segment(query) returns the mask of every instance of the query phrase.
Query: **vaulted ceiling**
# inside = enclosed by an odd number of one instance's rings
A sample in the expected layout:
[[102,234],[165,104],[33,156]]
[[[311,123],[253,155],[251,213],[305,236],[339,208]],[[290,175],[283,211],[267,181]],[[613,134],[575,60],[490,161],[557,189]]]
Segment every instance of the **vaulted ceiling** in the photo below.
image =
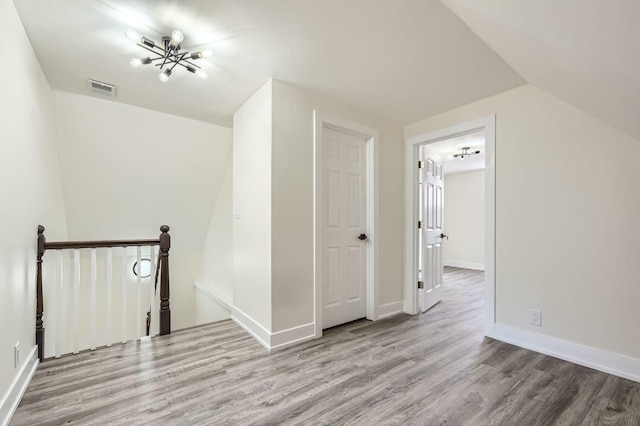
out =
[[485,42],[528,82],[602,120],[635,138],[640,139],[640,49],[640,26],[637,21],[640,16],[640,2],[633,0],[603,1],[599,0],[525,1],[501,0],[441,0],[456,14]]
[[[260,86],[273,77],[325,95],[401,124],[418,120],[524,84],[524,80],[439,0],[268,0],[125,0],[13,0],[49,82],[54,89],[89,95],[84,79],[91,78],[118,86],[117,101],[227,126],[232,125],[232,115]],[[157,68],[150,65],[134,69],[128,64],[131,57],[148,55],[123,34],[128,27],[156,41],[176,28],[185,34],[184,47],[191,51],[211,49],[215,55],[204,63],[210,78],[204,81],[184,70],[177,70],[165,84],[159,81]]]

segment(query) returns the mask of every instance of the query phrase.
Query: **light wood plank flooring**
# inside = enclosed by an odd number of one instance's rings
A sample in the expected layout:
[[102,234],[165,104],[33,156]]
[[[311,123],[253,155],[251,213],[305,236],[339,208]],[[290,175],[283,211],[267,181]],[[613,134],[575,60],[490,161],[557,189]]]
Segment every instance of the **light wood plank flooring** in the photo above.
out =
[[375,322],[361,320],[325,331],[325,337],[269,354],[232,321],[225,321],[153,339],[151,343],[131,343],[42,363],[12,421],[14,425],[56,424],[127,425],[149,424],[188,425],[401,425],[640,425],[640,384],[482,337],[483,274],[463,269],[446,268],[444,300],[428,312],[418,316],[401,315]]

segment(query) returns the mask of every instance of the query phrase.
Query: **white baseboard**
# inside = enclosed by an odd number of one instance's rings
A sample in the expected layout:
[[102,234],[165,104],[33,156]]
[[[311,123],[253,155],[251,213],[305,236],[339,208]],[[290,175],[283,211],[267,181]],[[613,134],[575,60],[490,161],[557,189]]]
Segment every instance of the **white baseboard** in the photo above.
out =
[[309,340],[315,337],[314,330],[314,324],[311,323],[281,331],[272,333],[265,328],[239,309],[232,307],[231,319],[235,322],[252,336],[269,351],[276,349],[280,349],[302,341]]
[[271,350],[270,339],[272,334],[261,325],[236,307],[232,307],[231,314],[231,319],[251,335],[268,350]]
[[310,323],[271,334],[271,349],[279,349],[290,346],[297,343],[315,338],[315,327],[314,323]]
[[404,306],[403,301],[396,302],[385,304],[378,307],[378,319],[382,319],[387,318],[400,313],[404,313]]
[[462,261],[447,259],[443,259],[443,265],[448,266],[467,269],[478,270],[484,271],[485,267],[484,263],[474,262],[470,262]]
[[37,346],[34,346],[11,385],[3,397],[0,403],[0,425],[8,425],[8,424],[16,410],[39,364],[39,361],[37,357]]
[[614,353],[545,335],[502,324],[495,324],[495,332],[493,338],[508,343],[561,359],[634,381],[640,382],[640,359]]

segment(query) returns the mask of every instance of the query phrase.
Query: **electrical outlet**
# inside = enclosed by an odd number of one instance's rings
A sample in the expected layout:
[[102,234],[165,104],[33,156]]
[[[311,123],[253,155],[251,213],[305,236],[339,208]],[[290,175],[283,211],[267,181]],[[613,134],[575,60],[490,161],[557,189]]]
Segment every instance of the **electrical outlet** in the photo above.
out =
[[15,344],[14,349],[14,368],[17,368],[20,364],[20,343],[19,341]]
[[537,309],[530,309],[530,316],[529,323],[532,325],[541,326],[541,311]]

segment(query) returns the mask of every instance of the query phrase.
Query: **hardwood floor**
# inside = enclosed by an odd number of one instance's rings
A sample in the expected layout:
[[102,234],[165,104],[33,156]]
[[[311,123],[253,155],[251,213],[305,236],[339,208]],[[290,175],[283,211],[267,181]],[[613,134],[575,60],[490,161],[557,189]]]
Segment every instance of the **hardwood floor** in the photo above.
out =
[[640,384],[482,337],[483,273],[446,267],[444,300],[426,313],[418,316],[401,315],[375,322],[362,320],[326,330],[324,337],[269,354],[232,321],[225,321],[153,339],[147,343],[133,343],[42,362],[12,421],[13,425],[60,424],[66,423],[100,425],[124,424],[213,425],[403,425],[640,425]]

